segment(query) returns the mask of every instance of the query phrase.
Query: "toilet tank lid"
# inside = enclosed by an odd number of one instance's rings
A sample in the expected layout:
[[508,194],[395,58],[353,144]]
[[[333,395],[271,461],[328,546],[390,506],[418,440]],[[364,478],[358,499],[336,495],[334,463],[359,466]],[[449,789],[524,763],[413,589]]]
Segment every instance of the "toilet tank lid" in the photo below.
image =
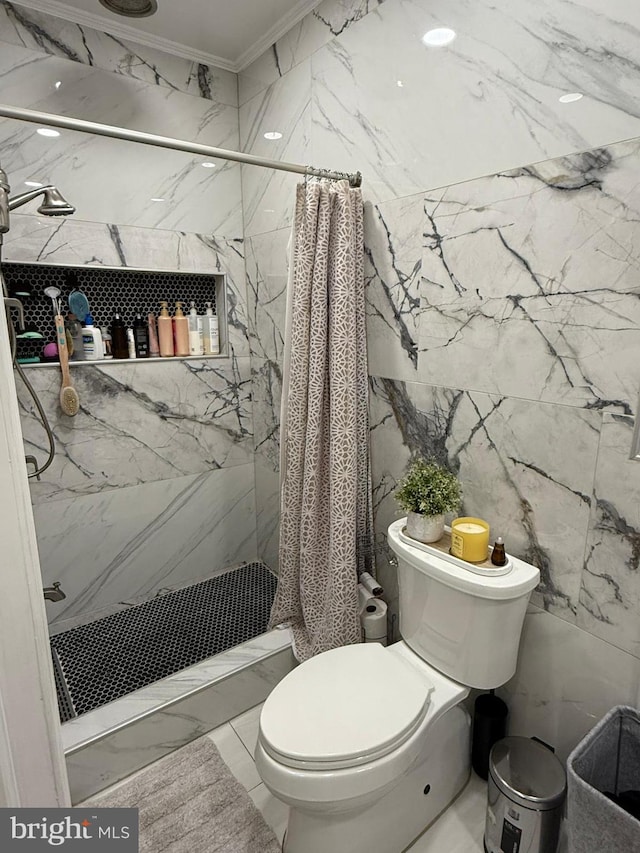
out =
[[264,748],[281,762],[294,766],[323,769],[360,764],[389,753],[412,735],[426,715],[434,687],[426,676],[378,643],[345,646],[325,652],[304,662],[290,673],[275,687],[264,704],[260,719],[260,735]]
[[393,551],[416,569],[450,587],[480,598],[499,600],[518,598],[531,592],[539,584],[540,574],[538,568],[512,556],[513,570],[508,574],[495,577],[480,575],[451,563],[444,559],[431,554],[402,540],[399,535],[406,524],[406,519],[402,518],[392,523],[388,529],[387,536],[389,545]]

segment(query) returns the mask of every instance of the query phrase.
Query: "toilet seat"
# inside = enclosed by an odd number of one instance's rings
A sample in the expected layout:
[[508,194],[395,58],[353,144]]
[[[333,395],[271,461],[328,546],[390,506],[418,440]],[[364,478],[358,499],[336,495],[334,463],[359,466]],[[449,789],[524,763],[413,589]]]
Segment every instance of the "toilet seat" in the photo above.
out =
[[400,656],[393,654],[377,643],[345,646],[323,653],[307,661],[287,675],[273,690],[263,706],[260,721],[260,743],[269,756],[284,766],[308,770],[334,770],[353,767],[381,758],[395,750],[413,735],[427,715],[434,686],[431,681]]

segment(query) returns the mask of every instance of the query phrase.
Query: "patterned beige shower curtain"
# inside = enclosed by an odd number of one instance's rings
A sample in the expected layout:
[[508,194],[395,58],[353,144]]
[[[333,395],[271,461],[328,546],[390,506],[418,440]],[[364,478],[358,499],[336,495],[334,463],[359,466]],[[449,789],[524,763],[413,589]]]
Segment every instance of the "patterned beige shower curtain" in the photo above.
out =
[[368,428],[368,399],[363,260],[363,207],[361,190],[350,188],[348,182],[314,181],[297,185],[292,257],[290,264],[281,427],[281,514],[279,582],[271,614],[271,625],[288,624],[293,631],[295,657],[302,661],[325,650],[361,641],[357,594],[358,572],[369,567],[372,554],[372,515]]

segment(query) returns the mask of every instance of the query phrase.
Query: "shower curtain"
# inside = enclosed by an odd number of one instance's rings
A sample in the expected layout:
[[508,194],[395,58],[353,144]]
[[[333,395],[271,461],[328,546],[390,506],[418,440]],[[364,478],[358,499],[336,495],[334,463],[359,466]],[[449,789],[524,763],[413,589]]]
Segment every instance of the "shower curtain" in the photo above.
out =
[[289,281],[283,383],[281,430],[281,516],[279,582],[271,614],[271,626],[286,623],[292,628],[295,658],[302,661],[327,649],[361,641],[357,587],[359,571],[372,568],[373,536],[368,426],[368,399],[363,260],[363,204],[360,190],[350,188],[348,182],[314,181],[298,184]]

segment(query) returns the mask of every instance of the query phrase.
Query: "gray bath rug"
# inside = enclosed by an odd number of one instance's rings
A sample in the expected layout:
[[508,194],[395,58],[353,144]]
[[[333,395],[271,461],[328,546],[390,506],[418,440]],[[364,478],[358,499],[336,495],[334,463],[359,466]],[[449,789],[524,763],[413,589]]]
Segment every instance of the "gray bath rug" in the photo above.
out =
[[97,795],[81,805],[100,807],[139,807],[140,853],[280,853],[281,847],[272,831],[242,785],[234,777],[210,739],[203,737],[161,759],[114,791],[102,796]]

